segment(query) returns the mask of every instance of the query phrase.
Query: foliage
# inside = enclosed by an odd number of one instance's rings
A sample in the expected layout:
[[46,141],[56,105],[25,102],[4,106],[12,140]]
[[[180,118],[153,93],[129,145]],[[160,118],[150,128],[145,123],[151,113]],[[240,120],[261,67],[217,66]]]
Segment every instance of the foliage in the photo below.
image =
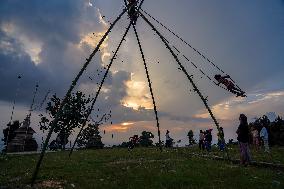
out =
[[129,146],[129,142],[123,142],[117,147],[126,148]]
[[196,143],[196,142],[194,138],[193,139],[194,135],[194,134],[192,130],[190,130],[187,135],[189,140],[189,145],[197,144]]
[[284,120],[280,117],[278,116],[275,121],[273,121],[270,125],[269,129],[270,137],[270,143],[273,145],[279,145],[284,146]]
[[78,138],[77,143],[79,147],[100,149],[104,147],[104,145],[101,140],[102,137],[100,136],[99,127],[99,126],[108,121],[111,117],[111,111],[107,114],[105,113],[100,119],[99,121],[91,120],[95,123],[89,123],[87,127],[83,129],[81,133]]
[[99,130],[99,124],[89,124],[87,128],[83,129],[83,130],[79,137],[77,141],[78,146],[80,147],[91,148],[100,149],[104,147],[104,145],[102,142]]
[[139,143],[142,147],[148,147],[153,145],[153,141],[150,139],[154,138],[154,135],[150,132],[144,131],[140,134],[143,134],[140,136]]
[[[136,148],[137,146],[144,147],[150,147],[154,146],[153,143],[152,138],[154,138],[154,136],[151,132],[145,131],[144,130],[141,134],[141,135],[137,141]],[[122,148],[126,148],[130,146],[131,144],[132,146],[132,142],[130,141],[126,142],[122,142],[118,147]],[[131,136],[130,139],[132,138]],[[157,143],[156,145],[158,145]]]
[[[86,97],[82,92],[78,91],[78,92],[74,93],[67,98],[67,102],[63,108],[63,113],[59,117],[56,127],[54,128],[54,132],[57,133],[57,137],[55,141],[60,148],[65,149],[65,145],[68,143],[68,139],[70,135],[75,128],[81,127],[87,117],[88,112],[90,108],[88,105],[91,101],[90,97]],[[55,117],[60,107],[62,100],[54,94],[48,104],[46,109],[51,119],[55,119]],[[41,114],[40,129],[43,130],[50,130],[52,122],[46,117]]]
[[284,145],[284,120],[279,116],[273,121],[271,122],[268,118],[268,117],[264,115],[263,117],[258,118],[257,117],[255,121],[250,123],[249,126],[251,131],[254,127],[255,128],[260,132],[260,131],[262,128],[262,126],[265,126],[267,129],[269,136],[269,144],[272,145]]

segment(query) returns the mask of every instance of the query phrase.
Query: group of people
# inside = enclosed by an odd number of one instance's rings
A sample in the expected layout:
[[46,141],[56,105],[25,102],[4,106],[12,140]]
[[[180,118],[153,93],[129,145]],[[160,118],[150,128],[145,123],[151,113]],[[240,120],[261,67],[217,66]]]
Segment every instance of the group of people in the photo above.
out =
[[252,143],[255,149],[258,150],[259,150],[260,146],[264,145],[264,150],[265,152],[269,152],[270,150],[269,151],[268,137],[268,133],[266,128],[263,124],[260,133],[256,127],[253,127],[251,133],[252,139]]
[[[240,124],[236,132],[238,136],[237,139],[239,143],[240,152],[240,156],[241,164],[246,165],[250,163],[251,161],[251,156],[249,146],[249,137],[250,133],[248,124],[247,119],[247,118],[244,114],[240,114],[239,118]],[[270,152],[269,148],[268,139],[268,133],[266,128],[264,124],[263,123],[260,133],[257,132],[259,131],[255,128],[254,127],[252,131],[253,140],[253,144],[258,148],[260,144],[260,141],[263,141],[264,146],[265,150],[264,151],[268,153]]]
[[[211,151],[212,137],[212,129],[209,129],[204,131],[200,130],[199,137],[199,148],[200,150],[204,150]],[[224,151],[225,147],[224,132],[222,127],[220,127],[217,135],[218,137],[218,147],[220,151]]]
[[199,148],[200,150],[204,150],[206,149],[207,151],[211,151],[212,137],[212,129],[209,129],[204,131],[200,130],[199,137]]
[[[239,119],[240,123],[236,132],[237,134],[237,139],[239,144],[241,165],[242,164],[246,165],[251,162],[251,156],[249,146],[250,134],[252,135],[253,139],[253,144],[258,151],[261,141],[262,141],[265,150],[264,151],[269,153],[268,134],[267,130],[264,124],[263,123],[262,128],[260,132],[256,129],[258,128],[253,127],[251,131],[249,129],[247,118],[244,114],[240,114]],[[212,130],[214,129],[209,129],[204,131],[200,130],[199,137],[199,149],[201,150],[205,150],[205,149],[209,152],[211,151],[212,137]],[[217,134],[218,138],[218,146],[220,151],[224,151],[225,147],[224,132],[222,127],[220,127]],[[169,130],[167,130],[166,133],[165,137],[166,137],[165,147],[172,147],[173,145],[173,140],[170,136],[169,134]],[[131,150],[138,143],[139,139],[138,135],[135,135],[129,139],[131,141],[129,147]]]

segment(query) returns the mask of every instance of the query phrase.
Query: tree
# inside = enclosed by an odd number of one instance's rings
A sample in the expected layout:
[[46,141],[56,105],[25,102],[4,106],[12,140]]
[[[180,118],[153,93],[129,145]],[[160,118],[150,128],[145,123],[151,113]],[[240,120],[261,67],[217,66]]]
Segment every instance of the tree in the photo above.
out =
[[127,148],[129,146],[129,142],[121,142],[123,143],[118,146],[122,148]]
[[[78,92],[72,94],[68,96],[67,101],[63,109],[63,114],[59,115],[59,119],[54,131],[57,135],[56,140],[57,146],[64,150],[65,146],[68,142],[68,138],[74,129],[81,127],[83,123],[87,117],[88,111],[90,108],[89,104],[91,101],[90,97],[86,97],[82,92],[78,91]],[[54,119],[59,109],[62,100],[55,95],[52,96],[51,101],[47,103],[46,111],[48,112],[51,119]],[[40,127],[41,130],[50,130],[52,122],[44,116],[40,115],[41,116]]]
[[88,127],[83,130],[79,137],[77,141],[78,146],[80,147],[84,147],[89,149],[91,148],[96,149],[100,149],[104,147],[104,145],[101,140],[102,136],[101,138],[99,130],[99,125],[97,124],[89,124]]
[[194,136],[194,134],[192,130],[190,130],[187,135],[189,140],[189,145],[191,145],[195,144],[195,139],[193,138]]
[[102,137],[100,136],[99,127],[99,126],[108,121],[111,117],[111,110],[110,113],[106,114],[105,114],[101,117],[99,121],[91,120],[95,123],[89,123],[87,127],[83,129],[80,135],[78,136],[77,143],[79,147],[92,148],[96,149],[100,149],[104,147],[104,145],[101,140]]
[[270,133],[270,141],[269,141],[271,145],[279,145],[283,146],[284,144],[284,120],[279,116],[275,119],[276,120],[272,122],[269,129]]
[[153,141],[150,139],[154,138],[154,136],[151,132],[143,131],[141,136],[140,137],[139,144],[143,147],[148,147],[153,145]]

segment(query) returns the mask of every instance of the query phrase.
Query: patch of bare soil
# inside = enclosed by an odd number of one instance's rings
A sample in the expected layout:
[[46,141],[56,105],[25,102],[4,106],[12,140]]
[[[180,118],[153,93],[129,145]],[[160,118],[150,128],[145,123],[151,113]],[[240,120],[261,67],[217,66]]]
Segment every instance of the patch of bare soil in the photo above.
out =
[[50,188],[59,189],[63,189],[65,184],[66,183],[62,181],[50,180],[45,180],[47,181],[43,181],[35,185],[37,186],[34,188]]

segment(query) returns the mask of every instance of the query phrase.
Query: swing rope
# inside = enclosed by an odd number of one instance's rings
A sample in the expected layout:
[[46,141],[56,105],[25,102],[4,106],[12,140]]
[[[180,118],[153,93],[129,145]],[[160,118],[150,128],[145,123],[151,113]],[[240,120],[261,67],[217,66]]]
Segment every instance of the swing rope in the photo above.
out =
[[[216,65],[213,61],[208,58],[202,53],[197,49],[193,47],[190,43],[186,42],[183,38],[178,35],[166,26],[151,15],[147,12],[142,9],[140,10],[143,12],[160,25],[176,37],[181,41],[192,49],[197,53],[205,60],[211,64],[218,70],[224,74],[226,74],[220,67]],[[230,92],[232,92],[228,90],[228,89],[219,85],[206,74],[200,69],[199,70],[200,72],[211,81],[213,81],[214,84],[223,89]],[[184,55],[181,55],[189,62],[197,69],[197,66]],[[230,78],[230,79],[235,85],[240,91],[241,89],[231,77]],[[173,44],[172,46],[178,53],[179,54],[180,52]],[[169,41],[165,39],[168,43],[169,43]]]
[[47,147],[52,134],[63,112],[63,109],[65,105],[67,102],[68,97],[70,96],[78,81],[90,63],[92,59],[99,50],[100,47],[117,22],[121,19],[122,16],[126,13],[127,9],[124,9],[116,19],[111,25],[104,35],[100,41],[97,46],[91,54],[86,60],[82,68],[77,75],[70,86],[63,100],[60,105],[59,109],[56,115],[54,120],[52,121],[50,130],[49,131],[46,139],[44,143],[43,148],[38,161],[35,168],[32,178],[31,182],[31,186],[33,187],[40,167],[45,153]]
[[224,73],[225,73],[222,69],[218,67],[215,63],[208,58],[202,53],[197,49],[193,47],[190,43],[186,42],[183,38],[178,35],[170,29],[155,18],[148,13],[142,9],[140,10],[143,12],[156,22],[172,34],[180,40],[185,44],[188,46],[197,53],[204,59],[210,63],[221,72]]
[[14,112],[15,110],[16,98],[17,98],[19,93],[20,83],[21,76],[20,75],[18,76],[17,87],[16,92],[13,102],[12,110],[9,124],[8,125],[8,130],[6,140],[6,149],[7,151],[9,141],[10,129],[11,124],[12,124]]
[[[180,68],[184,73],[194,89],[197,93],[203,102],[211,117],[215,124],[217,128],[218,132],[220,132],[220,128],[219,124],[212,111],[207,102],[207,100],[202,94],[195,83],[192,78],[193,77],[192,75],[190,76],[184,67],[181,63],[177,56],[169,45],[167,41],[164,37],[155,27],[140,11],[140,15],[144,20],[152,29],[160,38],[166,47],[170,52],[178,64]],[[229,155],[227,149],[227,148],[225,148],[226,150],[227,156],[229,159]]]
[[70,158],[72,154],[78,139],[87,123],[88,119],[88,118],[91,114],[94,108],[94,106],[96,102],[100,92],[102,88],[106,78],[113,63],[113,62],[116,58],[118,52],[131,26],[131,23],[130,23],[127,28],[116,50],[112,57],[102,80],[99,86],[99,89],[97,90],[95,98],[94,98],[90,108],[83,123],[81,128],[80,129],[79,133],[77,135],[70,152],[69,155]]
[[156,122],[157,127],[158,131],[159,147],[161,151],[162,149],[161,142],[160,131],[160,127],[158,115],[157,110],[156,104],[154,96],[151,82],[148,69],[145,58],[141,43],[135,26],[133,23],[133,27],[137,41],[139,48],[141,56],[143,61],[146,74],[149,87],[152,99],[152,101],[154,109],[155,116]]
[[[177,52],[177,56],[182,55],[182,57],[192,65],[196,69],[203,75],[211,82],[217,86],[225,90],[230,92],[231,94],[231,91],[230,91],[226,88],[218,84],[208,75],[201,69],[197,66],[197,64],[190,60],[188,57],[181,53],[181,52],[178,48],[173,45],[171,45],[178,53]],[[165,39],[169,45],[170,45],[170,42],[169,41]]]
[[[161,138],[160,135],[160,127],[158,115],[157,110],[156,104],[154,96],[151,82],[148,69],[145,58],[141,43],[139,38],[138,33],[136,29],[136,23],[132,23],[132,24],[137,41],[139,48],[140,52],[143,62],[147,78],[148,84],[150,91],[153,105],[154,109],[155,116],[157,129],[158,129],[158,133],[159,147],[162,152]],[[142,0],[138,8],[137,12],[139,12],[144,1],[145,0]],[[125,5],[126,7],[128,6],[126,0],[124,0]]]
[[51,92],[50,88],[46,93],[43,99],[37,108],[32,109],[35,110],[38,109],[36,110],[41,110],[50,93],[51,93]]
[[[222,69],[211,60],[207,57],[203,54],[205,53],[201,53],[201,51],[193,47],[190,43],[185,41],[185,40],[170,29],[151,15],[147,12],[142,9],[140,10],[143,12],[147,15],[157,23],[167,30],[169,32],[172,34],[185,44],[197,53],[206,61],[213,65],[213,66],[223,74],[226,74]],[[233,83],[240,89],[240,88],[232,78],[230,78]]]
[[[88,120],[88,118],[92,112],[94,106],[96,102],[102,87],[105,80],[111,67],[113,62],[116,58],[118,52],[123,42],[124,40],[125,42],[125,38],[132,24],[132,21],[131,21],[128,26],[117,48],[112,58],[104,75],[103,79],[100,84],[99,88],[94,99],[93,100],[91,107],[81,128],[76,138],[69,154],[69,158],[70,158],[72,154],[78,139],[78,138],[83,130]],[[123,12],[124,12],[123,14],[133,6],[135,5],[133,5],[128,7],[127,4],[126,0],[124,1],[126,6],[126,7]],[[139,6],[139,10],[140,9],[144,1],[145,0],[142,0]]]
[[29,126],[30,126],[30,122],[31,112],[33,111],[33,107],[35,100],[36,95],[38,91],[39,86],[40,85],[36,84],[35,90],[33,95],[32,104],[31,104],[28,116],[26,118],[27,123],[28,121],[27,126],[27,128],[26,129],[24,143],[23,147],[23,151],[25,151],[26,140],[28,132]]

